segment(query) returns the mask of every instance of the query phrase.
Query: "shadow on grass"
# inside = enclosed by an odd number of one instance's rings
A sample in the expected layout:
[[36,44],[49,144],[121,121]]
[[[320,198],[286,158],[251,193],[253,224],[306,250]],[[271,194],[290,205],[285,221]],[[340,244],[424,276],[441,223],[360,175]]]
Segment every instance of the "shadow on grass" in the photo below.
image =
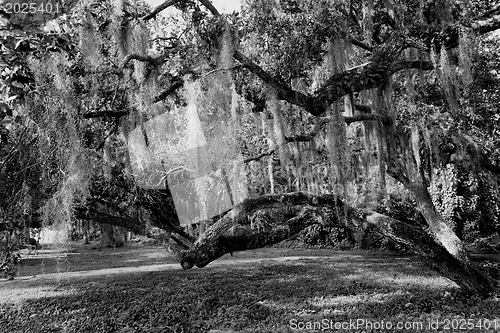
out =
[[[482,301],[461,296],[454,284],[430,272],[412,258],[404,257],[364,255],[334,255],[329,258],[278,263],[270,261],[254,264],[242,264],[230,266],[216,266],[186,271],[168,271],[120,276],[46,286],[33,285],[22,300],[0,304],[0,332],[206,332],[212,329],[230,328],[247,332],[292,332],[290,322],[350,321],[358,319],[413,322],[427,323],[437,318],[483,318],[494,319],[500,309],[497,299]],[[336,330],[302,330],[300,332],[333,332]],[[369,332],[374,330],[361,328],[350,332]],[[37,296],[34,289],[49,288]]]

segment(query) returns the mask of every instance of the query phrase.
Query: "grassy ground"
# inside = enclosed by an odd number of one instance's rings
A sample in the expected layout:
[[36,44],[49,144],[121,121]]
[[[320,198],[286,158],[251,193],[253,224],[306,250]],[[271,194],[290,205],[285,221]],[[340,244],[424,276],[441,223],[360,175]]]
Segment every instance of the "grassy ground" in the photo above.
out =
[[[0,332],[170,332],[207,332],[211,330],[232,330],[244,332],[378,332],[389,324],[407,326],[409,332],[450,332],[455,326],[459,332],[485,332],[485,327],[470,328],[489,319],[490,329],[500,330],[500,318],[496,326],[493,321],[500,313],[499,299],[495,298],[483,301],[461,296],[454,284],[434,274],[413,258],[364,252],[305,251],[274,249],[238,253],[235,258],[272,258],[295,255],[315,256],[319,258],[291,261],[266,260],[258,263],[230,263],[185,271],[178,269],[159,272],[113,275],[84,279],[61,280],[57,282],[29,281],[0,282]],[[97,269],[114,265],[165,263],[166,257],[161,248],[135,246],[124,249],[80,251],[81,255],[69,255],[68,260],[74,260],[69,269]],[[434,329],[439,320],[439,329]]]
[[136,244],[131,243],[124,247],[120,248],[99,248],[96,242],[87,245],[76,242],[70,242],[62,246],[45,246],[35,254],[28,255],[26,250],[21,250],[22,258],[22,263],[19,268],[18,275],[25,276],[52,273],[94,270],[103,268],[122,267],[127,267],[168,263],[176,263],[162,246]]
[[[177,264],[177,261],[170,256],[163,246],[158,245],[138,243],[128,243],[125,247],[119,248],[100,248],[98,242],[94,242],[86,245],[79,242],[69,242],[63,246],[52,246],[46,245],[35,254],[28,254],[27,250],[21,250],[22,259],[22,263],[18,268],[18,276],[23,277],[43,274],[95,270],[107,268],[137,267],[138,266],[168,264]],[[333,252],[329,250],[310,250],[298,252],[297,250],[284,248],[267,248],[251,251],[242,252],[234,254],[234,258],[259,258],[263,257],[268,258],[288,256],[294,256],[305,253],[309,256],[328,256]],[[233,258],[228,254],[221,258],[222,260]]]

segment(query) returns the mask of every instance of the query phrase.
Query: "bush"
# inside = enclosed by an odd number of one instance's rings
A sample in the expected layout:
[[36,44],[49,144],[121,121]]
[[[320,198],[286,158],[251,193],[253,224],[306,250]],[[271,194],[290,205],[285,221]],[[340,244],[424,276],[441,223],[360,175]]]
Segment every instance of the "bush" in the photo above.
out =
[[298,239],[307,245],[320,246],[326,246],[341,250],[350,249],[354,247],[354,241],[349,230],[342,226],[330,226],[314,225],[304,229],[300,234]]
[[388,198],[379,203],[379,204],[375,209],[375,211],[393,218],[402,221],[406,222],[410,224],[424,225],[426,224],[424,219],[416,207],[417,207],[416,202],[411,198],[407,198],[398,193],[391,193]]
[[4,231],[0,233],[0,270],[3,274],[6,279],[10,280],[14,278],[17,270],[17,266],[20,262],[20,255],[18,251],[19,249],[17,238],[8,231]]

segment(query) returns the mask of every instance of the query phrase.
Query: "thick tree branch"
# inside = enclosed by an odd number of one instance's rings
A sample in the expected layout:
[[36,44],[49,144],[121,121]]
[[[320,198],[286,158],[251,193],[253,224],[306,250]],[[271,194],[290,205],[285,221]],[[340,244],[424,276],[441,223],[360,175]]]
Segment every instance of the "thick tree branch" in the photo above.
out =
[[358,114],[360,115],[356,115],[349,117],[344,117],[344,121],[345,121],[347,125],[350,125],[351,123],[363,121],[379,121],[384,124],[389,124],[393,121],[391,117],[377,114]]
[[[289,137],[285,136],[281,145],[285,145],[289,143],[298,142],[308,142],[313,140],[318,134],[324,125],[328,124],[333,120],[326,118],[324,118],[317,121],[314,127],[310,132],[306,134]],[[368,121],[379,121],[385,124],[392,124],[392,117],[376,114],[362,114],[349,117],[343,117],[343,119],[346,123],[348,125],[355,122]],[[269,156],[273,154],[278,150],[279,146],[275,146],[267,151],[256,156],[245,159],[243,163],[248,163],[254,161],[258,161],[264,157]]]
[[427,70],[431,70],[435,69],[431,62],[425,61],[413,60],[415,61],[410,61],[406,60],[408,61],[400,61],[395,63],[390,69],[390,73],[393,74],[401,70],[406,69],[415,69]]
[[[275,89],[279,99],[301,107],[316,116],[321,115],[326,112],[326,108],[337,99],[348,93],[373,88],[378,86],[383,83],[389,74],[387,64],[393,58],[398,55],[402,48],[399,41],[374,55],[378,59],[384,59],[384,63],[381,66],[372,64],[367,66],[359,73],[357,68],[333,76],[319,89],[314,97],[294,90],[286,84],[260,67],[238,50],[233,51],[233,58],[238,61],[248,70],[270,86]],[[219,17],[220,13],[216,9],[209,0],[199,0],[214,16]],[[152,59],[140,58],[136,60],[148,61]]]
[[90,220],[103,223],[107,223],[115,226],[119,226],[127,229],[137,234],[144,235],[146,234],[146,224],[141,222],[137,219],[124,216],[115,215],[101,210],[94,207],[80,206],[75,209],[75,218],[79,219]]
[[[194,266],[203,267],[212,261],[229,252],[252,248],[256,245],[263,247],[262,242],[252,242],[244,241],[244,237],[248,237],[248,233],[243,228],[242,233],[230,228],[238,225],[244,228],[252,227],[249,218],[254,211],[265,209],[277,209],[285,207],[290,207],[283,209],[291,215],[297,215],[302,209],[304,205],[316,206],[339,203],[339,207],[342,203],[338,197],[332,195],[316,196],[304,193],[289,193],[280,195],[270,195],[257,198],[251,198],[238,205],[216,222],[208,228],[202,236],[198,238],[189,251],[185,253],[181,264],[184,269],[188,269]],[[238,233],[243,237],[229,247],[221,244],[223,246],[213,246],[213,241],[218,242],[219,237],[224,235],[228,232],[227,237],[238,237]],[[271,236],[273,244],[285,239],[297,232],[284,230],[273,234]]]
[[[155,17],[161,12],[166,9],[180,2],[188,2],[185,0],[167,0],[158,6],[154,8],[152,12],[142,17],[143,20],[149,20]],[[214,16],[218,17],[221,15],[220,14],[213,4],[212,4],[210,0],[199,0],[199,2],[211,12]]]
[[254,161],[258,161],[267,156],[269,156],[275,153],[276,152],[276,148],[272,149],[271,149],[266,152],[259,154],[259,155],[248,158],[243,161],[244,163],[248,163]]
[[203,6],[204,6],[216,17],[217,17],[221,16],[219,12],[215,7],[210,0],[199,0],[200,4],[201,2]]
[[156,103],[161,101],[165,99],[177,90],[183,87],[184,83],[184,80],[180,78],[176,78],[171,84],[168,88],[164,90],[158,95],[153,99],[153,103]]
[[75,212],[75,219],[91,220],[100,223],[105,223],[130,230],[136,234],[143,235],[159,241],[175,256],[180,259],[180,255],[183,251],[188,249],[192,244],[192,240],[185,237],[172,230],[170,230],[164,226],[156,226],[151,223],[157,224],[155,219],[145,220],[134,217],[127,216],[116,211],[104,201],[100,200],[97,202],[95,201],[86,205],[76,207]]
[[141,18],[144,20],[149,20],[153,18],[162,11],[184,0],[169,0],[165,1],[161,4],[155,8],[154,8],[152,12]]
[[[328,119],[319,119],[316,123],[311,131],[307,134],[290,137],[285,136],[281,145],[285,145],[289,143],[296,142],[305,142],[312,141],[320,131],[322,127],[331,121]],[[243,163],[248,163],[254,161],[258,161],[264,157],[270,156],[276,152],[280,146],[275,146],[267,151],[256,156],[245,159]]]
[[[369,65],[359,68],[355,68],[331,76],[315,94],[314,97],[297,92],[291,89],[245,57],[241,52],[237,51],[234,54],[235,59],[239,61],[255,75],[277,90],[279,98],[295,105],[300,106],[312,114],[318,116],[326,112],[326,108],[341,97],[349,93],[361,91],[378,87],[382,85],[390,75],[400,70],[410,68],[420,68],[426,70],[434,69],[431,63],[416,61],[396,61],[404,47],[427,44],[430,51],[430,43],[433,38],[426,38],[421,41],[407,42],[411,39],[396,35],[392,40],[387,41],[383,48],[376,51]],[[446,42],[446,47],[458,47],[458,28],[450,28],[440,32],[440,38]],[[500,17],[494,16],[489,18],[487,24],[478,25],[474,26],[482,33],[500,28]]]
[[[302,107],[313,115],[319,116],[326,112],[326,108],[341,97],[349,93],[361,91],[378,87],[385,83],[389,76],[400,70],[410,68],[417,68],[427,70],[433,69],[432,64],[422,61],[397,61],[402,50],[408,46],[425,45],[430,50],[430,43],[436,39],[427,35],[423,40],[414,37],[410,38],[396,35],[373,54],[372,60],[368,65],[358,68],[354,68],[331,76],[316,92],[313,97],[293,90],[244,56],[241,52],[235,51],[234,58],[239,61],[248,69],[262,80],[277,90],[279,98],[295,105]],[[447,48],[458,46],[459,37],[458,26],[449,28],[439,33],[439,38],[444,41]],[[481,33],[500,28],[500,17],[494,16],[488,20],[488,24],[476,25],[476,29],[480,29]]]
[[[430,50],[431,44],[438,39],[444,41],[447,48],[458,46],[458,27],[451,26],[442,31],[419,33],[415,36],[398,36],[386,41],[382,48],[376,50],[369,65],[362,68],[355,68],[332,76],[325,83],[313,96],[296,91],[280,80],[264,70],[238,50],[234,50],[233,57],[252,73],[276,90],[279,99],[301,107],[310,113],[317,116],[322,115],[331,104],[346,94],[374,88],[381,86],[391,74],[403,69],[416,68],[427,70],[433,69],[431,63],[415,61],[395,62],[403,49],[410,46],[416,47],[423,46]],[[496,7],[471,24],[480,34],[500,28],[500,16]],[[209,0],[198,0],[216,17],[222,16]],[[124,59],[124,64],[133,59],[144,61],[152,61],[151,57],[132,57],[135,55],[129,55],[130,59]],[[160,11],[178,2],[177,1],[170,0],[157,7]],[[352,43],[367,50],[373,51],[371,47],[351,38]],[[165,92],[168,96],[169,89]]]
[[497,4],[489,10],[477,17],[475,21],[471,24],[473,29],[479,34],[483,34],[500,29],[500,4]]
[[118,112],[112,111],[100,111],[98,112],[92,112],[85,114],[82,116],[84,119],[99,118],[103,118],[107,117],[114,118],[119,118],[125,116],[129,114],[129,112],[125,111],[116,111]]
[[349,41],[354,45],[359,47],[367,51],[372,52],[373,52],[373,48],[367,44],[360,41],[356,39],[351,38]]
[[355,107],[356,110],[361,112],[364,113],[372,113],[372,109],[371,107],[366,105],[362,105],[356,104]]
[[124,57],[120,66],[121,69],[123,70],[128,64],[131,60],[135,60],[143,62],[155,62],[157,58],[154,58],[146,55],[134,54],[128,54],[128,55]]
[[395,33],[386,43],[378,47],[367,64],[361,67],[356,67],[333,75],[325,81],[325,82],[315,93],[309,106],[306,110],[314,115],[320,115],[326,112],[327,108],[334,102],[345,95],[348,94],[378,87],[384,84],[391,74],[390,68],[399,57],[405,47],[406,43],[403,37]]
[[[489,278],[480,268],[469,262],[464,262],[459,260],[450,254],[445,247],[436,241],[434,237],[421,228],[405,223],[375,212],[371,212],[362,219],[357,221],[362,223],[365,221],[375,228],[376,232],[412,250],[419,258],[423,263],[443,276],[448,278],[458,284],[465,292],[482,296],[487,298],[496,288],[497,282]],[[356,216],[354,213],[350,216]]]
[[189,249],[184,242],[175,237],[175,234],[166,231],[162,229],[152,227],[154,228],[147,228],[145,236],[150,238],[159,241],[178,262],[182,261],[183,253]]
[[290,103],[295,105],[300,106],[306,109],[310,106],[313,101],[311,97],[307,95],[292,89],[287,85],[281,81],[264,70],[259,66],[253,62],[239,51],[235,50],[232,56],[243,65],[247,69],[266,83],[276,90],[279,99],[284,100]]

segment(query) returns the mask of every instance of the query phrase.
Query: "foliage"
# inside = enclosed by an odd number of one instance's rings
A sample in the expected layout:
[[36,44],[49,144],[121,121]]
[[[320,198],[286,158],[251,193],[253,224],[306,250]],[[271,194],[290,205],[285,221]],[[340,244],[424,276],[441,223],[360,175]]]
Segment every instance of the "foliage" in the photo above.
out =
[[16,234],[8,231],[4,231],[0,233],[0,271],[8,281],[9,280],[13,279],[16,274],[17,266],[20,262],[21,257],[17,250],[19,250],[19,239]]
[[459,167],[454,164],[447,164],[445,169],[437,170],[435,179],[431,185],[430,192],[433,196],[436,207],[441,214],[456,231],[458,235],[468,241],[473,241],[477,238],[492,235],[498,230],[499,209],[498,204],[499,193],[496,183],[496,177],[487,171],[472,171]]
[[324,1],[297,1],[273,2],[262,0],[247,1],[241,14],[244,19],[239,32],[243,39],[241,42],[250,52],[249,56],[256,56],[260,58],[262,67],[281,78],[287,81],[298,79],[310,80],[310,72],[321,63],[327,51],[325,47],[330,41],[344,37],[347,28],[344,24],[339,9],[343,5]]
[[375,209],[379,212],[386,215],[399,220],[406,221],[410,223],[425,223],[416,208],[416,204],[413,198],[407,193],[400,189],[390,192],[387,199],[379,203],[379,206]]
[[320,225],[313,225],[303,230],[298,237],[300,241],[307,245],[312,245],[327,246],[334,249],[345,250],[351,249],[355,246],[354,241],[351,234],[349,230],[342,226],[327,227]]
[[[65,56],[52,58],[59,59],[72,56],[74,45],[66,32],[59,31],[56,35],[46,33],[29,25],[25,25],[22,30],[18,28],[2,31],[0,41],[3,52],[1,62],[2,66],[0,92],[4,100],[3,111],[0,115],[2,121],[0,128],[2,139],[0,146],[0,179],[2,183],[0,199],[1,222],[3,226],[8,225],[8,230],[23,229],[30,225],[39,226],[37,219],[39,214],[38,210],[54,189],[54,160],[46,157],[55,152],[55,143],[47,145],[47,151],[43,151],[44,139],[52,140],[56,138],[50,134],[50,127],[43,127],[55,120],[49,116],[45,118],[43,113],[37,113],[40,109],[40,95],[35,103],[27,94],[35,88],[35,76],[29,64],[33,59],[42,59],[47,52],[64,52]],[[41,80],[38,84],[42,85],[49,82]],[[67,21],[67,18],[61,18],[60,22]],[[50,111],[53,105],[47,103]]]

